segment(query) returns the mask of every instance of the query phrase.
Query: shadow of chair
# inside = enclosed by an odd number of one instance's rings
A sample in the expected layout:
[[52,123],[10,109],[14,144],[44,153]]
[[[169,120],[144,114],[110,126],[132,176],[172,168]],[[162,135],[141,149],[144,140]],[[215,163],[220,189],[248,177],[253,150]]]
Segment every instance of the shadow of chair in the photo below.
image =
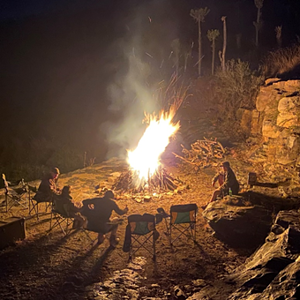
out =
[[54,228],[59,227],[65,236],[66,235],[72,230],[73,226],[74,218],[70,213],[67,208],[67,206],[57,199],[54,199],[52,203],[51,215],[50,220],[50,225],[49,232],[53,230]]
[[187,240],[192,240],[196,245],[196,227],[198,207],[195,203],[192,204],[172,205],[170,209],[170,215],[165,217],[165,222],[167,230],[166,234],[169,239],[170,244],[172,251],[175,242],[185,236]]
[[21,206],[25,209],[29,208],[28,207],[28,190],[27,185],[24,181],[24,179],[22,179],[15,181],[7,181],[5,174],[2,174],[3,184],[4,182],[5,194],[5,209],[7,213],[14,206]]
[[128,223],[126,227],[125,239],[123,247],[123,251],[129,253],[129,261],[131,261],[134,255],[138,250],[143,248],[147,251],[152,255],[153,261],[156,261],[156,242],[159,236],[159,234],[156,228],[156,219],[154,215],[148,214],[141,215],[139,214],[134,214],[127,217]]

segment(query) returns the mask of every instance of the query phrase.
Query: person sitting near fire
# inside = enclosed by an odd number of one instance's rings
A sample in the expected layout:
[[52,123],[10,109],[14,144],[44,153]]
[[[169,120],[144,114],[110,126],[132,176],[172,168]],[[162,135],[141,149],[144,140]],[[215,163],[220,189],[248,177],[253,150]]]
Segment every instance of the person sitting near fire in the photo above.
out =
[[212,185],[214,188],[217,182],[220,188],[223,185],[224,181],[224,173],[222,168],[213,178],[212,181]]
[[218,176],[216,175],[213,180],[213,187],[218,180],[220,185],[220,182],[221,184],[219,188],[215,190],[209,202],[210,203],[214,201],[219,197],[223,197],[229,194],[230,190],[233,195],[237,195],[239,191],[239,184],[233,171],[230,166],[230,163],[227,161],[222,163],[223,172],[223,178],[224,182],[222,184],[222,177],[222,176]]
[[59,168],[55,167],[50,170],[50,171],[41,181],[36,194],[36,195],[32,198],[38,202],[52,202],[56,196],[60,194],[61,192],[57,185],[57,183],[58,177],[60,173]]
[[110,222],[110,218],[113,211],[114,211],[119,215],[125,215],[128,211],[127,205],[124,210],[120,209],[114,200],[114,196],[113,191],[109,190],[105,192],[104,197],[100,197],[88,199],[82,201],[83,207],[81,210],[81,214],[87,218],[87,229],[93,231],[98,232],[98,244],[102,244],[105,238],[105,234],[111,232],[110,237],[110,244],[111,248],[115,248],[118,243],[118,239],[116,236],[118,225],[117,223]]
[[71,188],[68,184],[68,186],[64,186],[61,192],[61,194],[56,197],[54,201],[54,208],[59,211],[63,211],[70,217],[74,218],[77,212],[78,213],[79,213],[81,209],[75,205],[71,196]]
[[68,186],[64,186],[61,192],[61,194],[56,197],[55,198],[53,202],[55,210],[62,215],[74,219],[73,224],[73,229],[78,229],[82,227],[85,221],[85,219],[81,214],[80,212],[82,208],[75,205],[71,196],[71,188],[68,184]]

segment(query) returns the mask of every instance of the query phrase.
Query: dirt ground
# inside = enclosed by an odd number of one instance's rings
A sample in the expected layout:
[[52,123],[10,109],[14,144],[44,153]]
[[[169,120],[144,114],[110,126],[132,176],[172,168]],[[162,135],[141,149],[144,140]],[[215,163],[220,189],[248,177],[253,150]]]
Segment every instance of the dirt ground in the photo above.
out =
[[[0,299],[5,300],[34,299],[87,299],[86,287],[94,283],[102,281],[112,275],[114,271],[126,268],[128,261],[128,253],[123,253],[122,248],[125,234],[126,218],[129,214],[157,213],[157,208],[162,207],[168,212],[172,204],[196,203],[199,208],[196,228],[198,245],[193,246],[192,242],[181,240],[172,252],[167,238],[165,234],[166,229],[164,221],[157,225],[160,236],[157,242],[157,260],[155,264],[147,252],[141,251],[137,254],[143,256],[147,259],[142,283],[145,287],[158,283],[165,291],[170,291],[174,285],[185,286],[195,279],[203,279],[211,285],[220,287],[220,293],[214,299],[226,299],[226,294],[230,293],[230,288],[223,283],[222,278],[244,262],[249,253],[242,249],[231,249],[215,238],[202,216],[202,206],[207,202],[213,190],[211,186],[211,180],[215,170],[211,169],[202,170],[197,174],[184,171],[174,165],[168,164],[166,168],[173,177],[178,177],[189,187],[180,193],[166,193],[158,197],[152,197],[149,202],[139,203],[135,200],[122,198],[116,201],[122,209],[128,204],[129,211],[119,228],[118,233],[120,243],[115,250],[110,250],[108,239],[101,245],[92,245],[84,232],[80,230],[74,230],[65,236],[58,227],[48,233],[50,214],[43,214],[39,221],[32,217],[27,216],[26,223],[27,236],[25,240],[5,249],[0,252]],[[77,201],[96,196],[95,187],[101,180],[105,183],[110,173],[124,170],[124,165],[113,161],[99,165],[61,176],[60,185],[71,184],[73,198]],[[4,213],[4,207],[0,207],[0,218],[4,219],[11,215],[26,216],[28,211],[15,207],[8,213]]]

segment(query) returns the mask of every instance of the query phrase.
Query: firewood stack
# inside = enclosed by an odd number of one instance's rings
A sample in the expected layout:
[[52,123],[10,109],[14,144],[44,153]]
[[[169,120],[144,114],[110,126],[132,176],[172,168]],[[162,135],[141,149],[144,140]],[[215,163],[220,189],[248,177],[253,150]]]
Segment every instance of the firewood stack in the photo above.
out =
[[121,192],[134,193],[139,193],[145,191],[150,191],[159,193],[165,191],[170,190],[168,191],[173,191],[177,188],[177,184],[175,182],[179,183],[181,181],[172,177],[163,167],[160,167],[153,175],[146,180],[141,180],[136,172],[135,173],[132,169],[122,173],[113,185],[112,190]]
[[191,144],[191,149],[189,150],[182,145],[181,144],[183,156],[181,156],[173,152],[174,156],[178,158],[185,164],[186,164],[197,172],[201,169],[208,167],[213,166],[217,164],[219,160],[223,159],[225,155],[225,150],[221,143],[216,140],[211,140],[204,138],[204,140],[197,140],[195,143]]

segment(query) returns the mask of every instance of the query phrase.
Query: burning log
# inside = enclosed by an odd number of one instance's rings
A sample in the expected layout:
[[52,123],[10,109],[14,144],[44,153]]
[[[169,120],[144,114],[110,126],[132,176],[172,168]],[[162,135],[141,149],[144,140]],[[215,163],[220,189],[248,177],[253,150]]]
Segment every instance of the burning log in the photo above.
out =
[[178,186],[181,181],[178,179],[174,178],[169,174],[167,172],[163,167],[159,167],[152,176],[149,175],[147,180],[145,179],[140,179],[138,173],[132,170],[127,171],[122,173],[112,187],[113,190],[123,192],[139,193],[141,192],[148,191],[161,193],[163,191],[174,191]]
[[225,154],[225,150],[221,143],[215,140],[211,140],[204,138],[204,140],[197,140],[195,143],[191,144],[191,150],[186,149],[183,145],[181,145],[184,156],[181,156],[173,152],[175,156],[194,168],[198,172],[200,168],[203,168],[211,166],[216,163],[217,160],[223,159]]

